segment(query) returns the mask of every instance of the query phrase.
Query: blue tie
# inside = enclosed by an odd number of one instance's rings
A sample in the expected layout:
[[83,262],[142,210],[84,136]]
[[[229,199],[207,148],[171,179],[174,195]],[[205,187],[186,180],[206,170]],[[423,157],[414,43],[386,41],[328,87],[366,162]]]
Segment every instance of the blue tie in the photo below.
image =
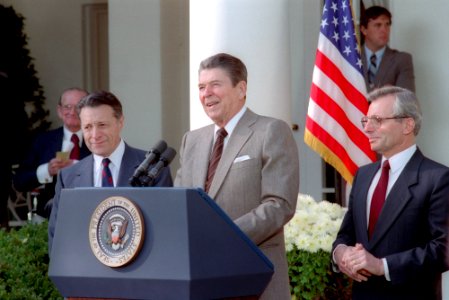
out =
[[109,158],[104,158],[102,161],[103,168],[102,171],[102,187],[114,187],[112,175],[109,166],[110,162]]

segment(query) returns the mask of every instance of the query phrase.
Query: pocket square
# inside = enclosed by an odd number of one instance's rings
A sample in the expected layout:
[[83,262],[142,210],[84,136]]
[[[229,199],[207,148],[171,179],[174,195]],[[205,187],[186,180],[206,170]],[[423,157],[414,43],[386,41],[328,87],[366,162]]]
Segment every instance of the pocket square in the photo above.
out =
[[248,155],[244,155],[236,158],[234,158],[236,159],[232,162],[235,163],[243,161],[250,159],[250,156]]

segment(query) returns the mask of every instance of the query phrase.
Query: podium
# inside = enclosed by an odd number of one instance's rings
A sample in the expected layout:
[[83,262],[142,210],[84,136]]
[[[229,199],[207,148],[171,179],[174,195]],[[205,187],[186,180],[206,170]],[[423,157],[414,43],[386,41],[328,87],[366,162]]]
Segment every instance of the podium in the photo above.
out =
[[[270,280],[273,273],[273,265],[259,249],[235,224],[217,204],[200,189],[168,188],[86,188],[66,189],[62,191],[49,268],[49,277],[64,297],[81,297],[127,299],[218,299],[230,297],[248,296],[261,294]],[[113,267],[107,265],[97,257],[93,250],[90,236],[93,214],[98,211],[98,206],[110,197],[122,197],[128,199],[140,209],[144,228],[141,248],[130,262],[123,266]]]

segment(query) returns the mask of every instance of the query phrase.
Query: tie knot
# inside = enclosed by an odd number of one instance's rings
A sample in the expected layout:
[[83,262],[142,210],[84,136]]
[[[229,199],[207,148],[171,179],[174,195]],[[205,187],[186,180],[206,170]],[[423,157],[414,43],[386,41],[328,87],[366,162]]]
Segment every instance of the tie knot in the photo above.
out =
[[110,163],[110,159],[108,158],[104,158],[102,161],[103,168],[104,167],[108,167]]
[[382,168],[385,170],[389,170],[390,168],[389,161],[387,160],[386,159],[383,163]]
[[226,137],[228,133],[227,132],[225,129],[226,128],[220,128],[217,132],[217,138],[219,137],[224,138]]
[[375,68],[377,65],[377,59],[376,54],[373,53],[370,58],[370,62]]
[[71,142],[73,142],[75,144],[79,144],[79,138],[77,134],[72,134],[71,138]]

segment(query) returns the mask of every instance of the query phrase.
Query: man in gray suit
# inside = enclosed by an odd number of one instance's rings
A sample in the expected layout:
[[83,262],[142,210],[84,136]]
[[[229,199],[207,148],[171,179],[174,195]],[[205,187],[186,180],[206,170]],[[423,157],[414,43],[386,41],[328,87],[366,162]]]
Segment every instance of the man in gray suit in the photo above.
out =
[[[274,263],[275,273],[260,299],[291,299],[289,290],[288,271],[285,249],[283,227],[294,216],[299,187],[299,170],[298,151],[289,126],[283,121],[268,117],[257,115],[245,106],[247,86],[247,69],[241,60],[228,54],[221,53],[210,57],[201,62],[199,70],[199,97],[204,110],[214,124],[186,133],[183,138],[180,151],[180,166],[175,179],[175,186],[204,188],[209,195],[268,257]],[[226,130],[222,154],[213,178],[207,173],[211,158],[216,133],[221,127]]]
[[[57,180],[49,224],[48,237],[49,253],[51,253],[51,248],[56,224],[61,191],[64,188],[87,187],[101,187],[105,185],[102,182],[102,173],[106,167],[101,166],[104,159],[108,159],[109,163],[108,167],[113,181],[109,182],[110,186],[131,186],[129,180],[132,176],[134,171],[145,158],[145,151],[131,147],[122,140],[121,135],[121,131],[124,125],[124,118],[121,103],[111,92],[98,92],[92,93],[82,99],[77,105],[77,110],[80,118],[84,139],[92,154],[83,159],[70,167],[61,170],[58,175]],[[169,168],[165,168],[154,182],[154,186],[172,186],[172,180]]]
[[386,8],[379,6],[371,6],[362,13],[360,21],[360,30],[365,43],[362,49],[362,60],[365,80],[368,91],[387,85],[399,86],[415,92],[415,80],[412,56],[408,53],[392,49],[388,45],[392,20],[392,15]]

